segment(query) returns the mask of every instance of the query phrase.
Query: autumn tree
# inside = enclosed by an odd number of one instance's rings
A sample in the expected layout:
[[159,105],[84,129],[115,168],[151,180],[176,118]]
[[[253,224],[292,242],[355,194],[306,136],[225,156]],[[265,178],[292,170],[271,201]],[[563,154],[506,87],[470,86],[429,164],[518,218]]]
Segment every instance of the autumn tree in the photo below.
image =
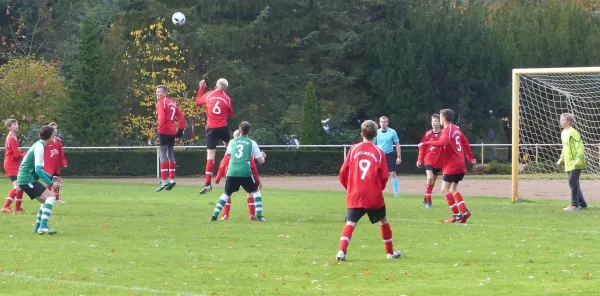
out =
[[[131,103],[130,109],[124,119],[124,125],[123,134],[141,140],[155,139],[156,127],[155,106],[156,102],[155,91],[157,85],[165,85],[168,89],[168,96],[177,103],[184,114],[188,125],[200,124],[203,110],[195,106],[195,100],[191,99],[186,85],[183,78],[190,69],[186,69],[184,51],[176,45],[171,33],[164,25],[164,18],[146,28],[133,31],[130,34],[133,40],[131,48],[125,53],[124,58],[125,63],[136,70],[130,84],[130,89],[125,99]],[[194,136],[185,140],[194,142],[198,138]]]

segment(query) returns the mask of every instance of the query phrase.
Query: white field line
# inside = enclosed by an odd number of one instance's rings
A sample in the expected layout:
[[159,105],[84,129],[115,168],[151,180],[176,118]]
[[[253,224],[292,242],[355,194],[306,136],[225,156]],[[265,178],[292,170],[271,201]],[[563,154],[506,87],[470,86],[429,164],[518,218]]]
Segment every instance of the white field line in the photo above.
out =
[[205,296],[208,294],[199,294],[187,292],[172,291],[166,290],[160,290],[142,287],[133,286],[129,287],[128,286],[110,285],[100,283],[96,282],[83,282],[67,280],[59,280],[52,278],[46,278],[23,274],[14,273],[0,272],[0,276],[24,279],[28,280],[50,282],[57,284],[64,284],[81,287],[82,286],[87,286],[104,288],[109,289],[122,290],[142,292],[146,292],[156,294],[173,294],[185,296]]

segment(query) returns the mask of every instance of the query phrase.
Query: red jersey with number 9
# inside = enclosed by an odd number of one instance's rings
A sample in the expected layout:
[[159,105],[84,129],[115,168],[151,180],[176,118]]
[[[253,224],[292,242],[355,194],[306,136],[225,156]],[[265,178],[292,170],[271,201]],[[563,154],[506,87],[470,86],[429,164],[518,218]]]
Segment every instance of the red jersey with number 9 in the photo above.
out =
[[442,174],[447,175],[463,174],[467,173],[467,169],[465,161],[465,153],[468,161],[473,161],[474,159],[469,142],[459,127],[453,124],[448,124],[448,126],[443,129],[439,140],[426,142],[429,145],[434,146],[443,147],[443,159]]
[[369,142],[363,142],[352,146],[340,170],[340,181],[347,191],[347,198],[346,202],[347,208],[379,209],[385,205],[383,194],[388,179],[389,173],[385,155],[383,151],[374,144]]
[[233,115],[232,105],[230,97],[222,90],[216,90],[210,91],[204,94],[204,88],[200,88],[197,97],[196,101],[196,105],[199,106],[206,105],[207,123],[207,128],[217,128],[227,126],[227,119]]
[[164,97],[158,101],[156,105],[156,115],[158,122],[158,133],[165,135],[176,135],[178,129],[185,129],[185,122],[183,113],[174,101],[167,97]]

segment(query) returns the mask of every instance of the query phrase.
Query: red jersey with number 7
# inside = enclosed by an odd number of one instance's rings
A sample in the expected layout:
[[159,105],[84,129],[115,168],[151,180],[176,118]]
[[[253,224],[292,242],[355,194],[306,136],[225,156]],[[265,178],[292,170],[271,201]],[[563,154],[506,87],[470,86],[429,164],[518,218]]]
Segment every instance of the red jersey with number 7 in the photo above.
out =
[[204,93],[205,88],[203,87],[199,89],[197,96],[196,103],[197,106],[206,105],[207,123],[207,128],[217,128],[227,126],[227,119],[233,116],[233,111],[231,99],[223,90],[215,90]]
[[165,135],[176,135],[178,129],[185,129],[185,121],[183,113],[174,101],[167,97],[163,97],[157,102],[156,107],[156,115],[158,123],[158,133]]
[[463,174],[467,173],[467,169],[465,161],[465,155],[470,162],[474,161],[474,159],[469,142],[459,127],[451,123],[443,129],[441,135],[438,140],[425,142],[421,142],[429,146],[443,147],[443,159],[442,174],[447,175]]
[[386,159],[384,152],[374,144],[369,142],[357,143],[351,147],[341,168],[339,177],[341,184],[347,189],[347,197],[346,202],[347,208],[379,209],[385,205],[383,194],[389,175]]

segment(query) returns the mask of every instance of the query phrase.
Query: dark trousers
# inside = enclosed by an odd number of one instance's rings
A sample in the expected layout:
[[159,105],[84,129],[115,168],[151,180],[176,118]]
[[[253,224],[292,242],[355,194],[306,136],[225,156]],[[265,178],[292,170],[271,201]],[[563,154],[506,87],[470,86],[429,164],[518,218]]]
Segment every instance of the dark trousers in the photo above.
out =
[[580,181],[581,169],[576,169],[568,172],[568,180],[571,191],[571,206],[588,207],[585,201],[581,190]]

